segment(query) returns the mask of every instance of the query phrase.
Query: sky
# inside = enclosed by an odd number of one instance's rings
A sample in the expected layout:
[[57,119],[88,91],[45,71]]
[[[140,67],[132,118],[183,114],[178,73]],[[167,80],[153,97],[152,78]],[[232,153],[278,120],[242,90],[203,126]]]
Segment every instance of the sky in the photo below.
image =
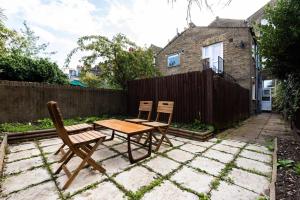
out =
[[[188,24],[186,19],[187,13],[187,0],[177,0],[172,5],[171,0],[67,0],[0,0],[0,7],[4,9],[4,12],[7,17],[5,24],[9,27],[18,31],[22,28],[25,19],[29,26],[40,38],[41,42],[49,43],[49,51],[53,51],[58,52],[50,58],[62,67],[69,52],[76,47],[76,42],[79,37],[89,35],[102,35],[111,38],[118,33],[122,33],[141,47],[148,47],[152,44],[163,47],[176,35],[177,31],[181,33]],[[222,18],[243,19],[247,18],[267,3],[270,0],[232,0],[231,5],[225,6],[227,0],[208,0],[213,10],[211,11],[204,6],[200,9],[195,3],[191,10],[192,22],[198,26],[206,26],[218,16]],[[78,64],[79,55],[75,56],[71,63],[71,69]]]

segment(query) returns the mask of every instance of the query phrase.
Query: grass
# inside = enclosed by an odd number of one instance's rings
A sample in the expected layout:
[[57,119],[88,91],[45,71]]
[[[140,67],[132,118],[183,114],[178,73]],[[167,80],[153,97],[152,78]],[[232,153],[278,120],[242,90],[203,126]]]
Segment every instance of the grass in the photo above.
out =
[[[41,119],[36,121],[25,123],[6,123],[0,124],[0,132],[23,132],[36,130],[40,130],[54,128],[54,126],[50,118],[44,118],[46,119]],[[63,124],[67,126],[82,123],[91,123],[94,121],[103,119],[114,118],[123,119],[126,117],[124,116],[115,116],[104,115],[100,116],[82,117],[78,117],[70,119],[65,119]]]
[[213,132],[215,130],[214,126],[205,124],[200,121],[196,119],[193,123],[172,123],[172,127],[177,128],[178,128],[194,131],[198,131],[202,132],[205,131],[209,131]]

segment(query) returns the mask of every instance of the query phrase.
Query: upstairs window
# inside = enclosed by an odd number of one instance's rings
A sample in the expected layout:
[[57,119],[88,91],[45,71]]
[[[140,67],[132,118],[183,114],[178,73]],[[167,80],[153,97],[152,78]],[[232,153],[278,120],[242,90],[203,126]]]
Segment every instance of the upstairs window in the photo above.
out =
[[223,71],[223,67],[220,62],[220,60],[223,60],[223,44],[221,41],[220,43],[216,43],[202,48],[202,58],[204,59],[208,58],[209,60],[209,64],[211,69],[212,68],[215,72],[219,73],[217,72]]
[[173,55],[169,55],[167,59],[167,66],[170,67],[175,67],[180,65],[180,55],[178,54],[171,54]]

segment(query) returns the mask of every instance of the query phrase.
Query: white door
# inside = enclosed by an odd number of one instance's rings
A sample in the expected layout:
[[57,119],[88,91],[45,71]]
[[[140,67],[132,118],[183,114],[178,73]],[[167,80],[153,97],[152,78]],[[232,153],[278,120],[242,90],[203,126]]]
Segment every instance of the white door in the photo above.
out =
[[[210,68],[211,68],[216,72],[218,73],[218,57],[224,58],[223,57],[223,44],[222,42],[220,43],[216,43],[202,48],[202,58],[205,59],[205,58],[209,58]],[[222,68],[221,70],[223,70]]]
[[272,109],[272,101],[271,88],[265,88],[263,89],[262,98],[262,110],[265,111],[271,111]]

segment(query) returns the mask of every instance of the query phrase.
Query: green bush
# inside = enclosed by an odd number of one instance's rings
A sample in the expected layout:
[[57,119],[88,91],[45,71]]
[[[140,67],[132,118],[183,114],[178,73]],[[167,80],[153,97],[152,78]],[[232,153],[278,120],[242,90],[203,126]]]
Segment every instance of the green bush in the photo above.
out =
[[4,55],[0,55],[0,79],[5,80],[17,81],[40,82],[44,82],[54,84],[67,84],[68,82],[67,76],[60,70],[57,64],[50,61],[46,58],[35,58],[35,59],[18,54],[8,54]]

